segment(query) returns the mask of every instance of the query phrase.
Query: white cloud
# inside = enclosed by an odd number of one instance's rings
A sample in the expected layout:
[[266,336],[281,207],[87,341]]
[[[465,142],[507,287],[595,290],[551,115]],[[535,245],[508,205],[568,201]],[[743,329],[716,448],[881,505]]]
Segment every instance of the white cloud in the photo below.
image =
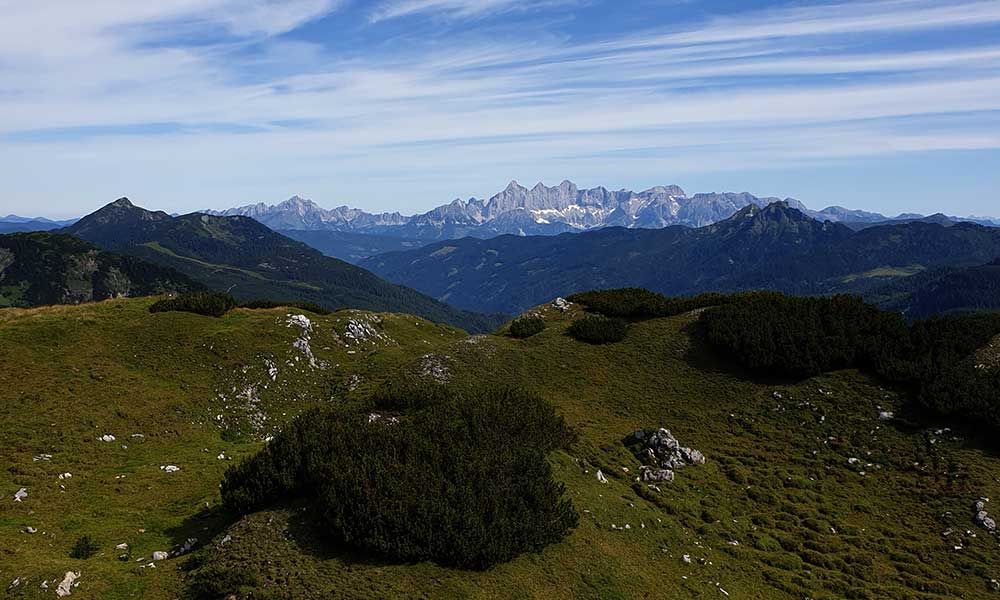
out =
[[[0,130],[0,169],[9,190],[0,207],[84,194],[95,202],[137,191],[171,211],[275,199],[312,188],[353,194],[321,201],[415,211],[467,190],[484,195],[494,182],[543,169],[558,179],[582,172],[602,183],[649,178],[651,171],[678,174],[917,152],[1000,149],[1000,44],[967,45],[958,34],[932,47],[917,41],[891,51],[852,41],[851,31],[892,33],[1000,22],[1000,2],[907,0],[747,13],[737,26],[717,19],[683,31],[641,31],[591,43],[552,37],[495,40],[486,33],[411,44],[406,52],[361,52],[345,58],[316,43],[273,38],[337,9],[337,1],[164,0],[154,3],[107,0],[53,3],[0,2]],[[470,17],[514,8],[507,0],[416,0],[383,4],[385,18],[420,13]],[[227,34],[210,45],[165,43],[177,27],[222,29]],[[89,127],[103,133],[43,135],[46,130]],[[152,135],[142,127],[163,122],[177,126]]]

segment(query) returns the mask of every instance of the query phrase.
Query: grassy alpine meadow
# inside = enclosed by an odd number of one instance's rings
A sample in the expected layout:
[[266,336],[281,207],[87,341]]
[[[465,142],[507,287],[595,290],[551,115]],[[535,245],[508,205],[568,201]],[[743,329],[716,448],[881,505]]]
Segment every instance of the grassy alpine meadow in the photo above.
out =
[[[153,561],[153,552],[173,553],[192,537],[205,544],[216,526],[219,482],[227,467],[259,449],[281,425],[306,408],[335,401],[353,388],[367,387],[387,369],[464,337],[464,332],[409,316],[343,311],[324,317],[300,309],[234,310],[220,319],[181,312],[149,313],[153,298],[0,312],[0,490],[0,594],[15,597],[52,597],[67,571],[81,573],[72,596],[96,598],[176,598],[183,588],[181,560]],[[69,558],[74,545],[81,536],[90,536],[100,547],[90,559]],[[28,495],[19,502],[12,500],[22,487]]]
[[[51,598],[67,571],[80,574],[72,598],[595,598],[923,599],[995,597],[1000,570],[1000,543],[972,520],[979,498],[1000,498],[1000,457],[973,431],[903,411],[903,393],[859,371],[841,371],[797,381],[757,379],[715,355],[704,340],[696,312],[632,322],[623,341],[598,345],[583,343],[566,334],[570,325],[587,314],[580,305],[538,307],[545,329],[523,340],[505,334],[472,336],[408,316],[342,311],[323,317],[299,309],[235,310],[218,319],[185,313],[148,313],[151,300],[122,300],[72,307],[0,311],[0,458],[8,468],[0,474],[0,590],[11,597]],[[400,378],[458,387],[514,386],[551,403],[575,433],[574,442],[549,454],[549,462],[580,520],[563,540],[482,571],[447,568],[429,562],[407,563],[359,551],[324,534],[313,505],[301,498],[290,498],[241,518],[222,512],[219,484],[228,467],[253,454],[303,410],[331,403],[362,404],[383,381]],[[703,452],[707,461],[678,468],[673,482],[639,482],[641,462],[628,445],[636,430],[669,429],[681,445]],[[99,547],[90,558],[70,558],[74,545],[85,534]],[[29,494],[19,502],[12,500],[21,487]],[[194,538],[190,552],[173,554]],[[155,551],[172,553],[154,562]]]

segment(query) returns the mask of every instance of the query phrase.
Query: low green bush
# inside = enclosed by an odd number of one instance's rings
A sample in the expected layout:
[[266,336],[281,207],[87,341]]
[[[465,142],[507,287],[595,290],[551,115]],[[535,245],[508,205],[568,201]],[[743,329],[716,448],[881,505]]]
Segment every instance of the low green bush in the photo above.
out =
[[236,300],[229,293],[213,292],[198,292],[186,294],[160,300],[149,307],[150,313],[167,312],[188,312],[211,317],[222,317],[237,306]]
[[568,300],[582,305],[590,311],[612,318],[621,318],[633,321],[673,316],[701,308],[727,303],[731,297],[723,294],[715,293],[707,293],[690,297],[669,297],[640,288],[620,288],[585,292],[570,296]]
[[247,302],[240,304],[240,308],[255,310],[260,309],[287,308],[295,308],[323,316],[331,314],[332,311],[312,302],[298,301],[280,301],[264,299],[260,299]]
[[622,318],[609,318],[601,316],[588,316],[576,321],[568,328],[567,333],[576,340],[592,344],[606,344],[620,342],[627,336],[628,323]]
[[253,458],[227,471],[221,486],[224,505],[240,514],[286,499],[302,496],[316,503],[326,534],[337,541],[403,561],[430,561],[461,568],[484,569],[562,539],[578,522],[571,502],[563,497],[564,486],[553,480],[546,454],[570,442],[571,434],[549,404],[534,395],[511,389],[489,389],[465,392],[435,391],[399,399],[398,394],[414,393],[414,388],[400,385],[374,399],[375,408],[405,407],[407,412],[371,418],[369,411],[338,407],[317,409],[303,415]]
[[545,329],[545,321],[541,316],[534,315],[520,317],[511,322],[509,330],[509,335],[515,338],[522,339],[530,337],[539,333]]
[[87,559],[96,554],[99,549],[99,545],[90,536],[86,535],[77,539],[73,547],[70,552],[69,557],[76,559]]
[[245,590],[249,590],[259,585],[258,577],[248,569],[240,567],[224,567],[216,565],[212,565],[195,570],[189,579],[186,590],[188,598],[192,600],[216,600],[223,598],[235,597]]
[[791,297],[769,291],[733,295],[730,302],[707,311],[700,319],[708,340],[714,347],[743,366],[764,375],[801,378],[843,368],[866,369],[906,389],[913,406],[937,415],[958,417],[1000,430],[1000,370],[977,364],[974,352],[984,347],[1000,332],[1000,312],[966,313],[933,318],[908,325],[901,314],[882,311],[853,296],[815,297]]

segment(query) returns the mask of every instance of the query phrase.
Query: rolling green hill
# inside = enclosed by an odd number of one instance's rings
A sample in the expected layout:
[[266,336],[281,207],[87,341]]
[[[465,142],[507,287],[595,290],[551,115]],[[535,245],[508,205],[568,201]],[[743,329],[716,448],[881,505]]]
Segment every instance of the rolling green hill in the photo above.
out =
[[106,249],[131,255],[178,270],[210,288],[230,292],[240,300],[268,298],[314,302],[330,309],[345,307],[416,314],[434,321],[452,324],[470,331],[484,331],[495,327],[502,319],[459,310],[402,286],[388,283],[365,270],[324,255],[306,245],[278,234],[248,217],[223,217],[195,214],[173,217],[165,213],[143,210],[123,198],[82,219],[63,231]]
[[[926,421],[905,411],[902,393],[856,371],[842,371],[793,382],[755,379],[713,354],[699,330],[696,312],[632,323],[624,342],[588,345],[564,335],[569,324],[585,315],[579,305],[537,307],[546,328],[525,340],[499,335],[467,337],[458,330],[407,316],[343,311],[324,317],[287,309],[233,311],[219,320],[186,313],[148,313],[149,299],[0,312],[0,460],[10,467],[0,473],[0,579],[9,597],[48,598],[67,572],[80,573],[72,598],[174,598],[206,572],[221,581],[236,570],[254,575],[239,597],[268,598],[789,598],[991,598],[1000,555],[997,539],[973,523],[973,504],[981,497],[1000,498],[1000,459],[976,434],[945,421]],[[323,538],[306,506],[292,501],[237,519],[220,512],[219,482],[226,467],[260,449],[267,438],[308,407],[360,402],[389,377],[451,385],[513,384],[546,398],[577,433],[576,441],[549,457],[581,520],[565,540],[486,571],[454,570],[429,563],[407,564],[357,552]],[[676,470],[676,480],[651,487],[637,481],[640,464],[629,445],[635,430],[668,427],[682,444],[703,452],[708,461]],[[100,548],[90,559],[69,558],[74,542],[87,534]],[[151,553],[181,548],[191,538],[194,552],[153,562]],[[28,494],[20,503],[11,500],[22,487]],[[880,420],[881,411],[895,411],[894,419]]]
[[52,304],[78,303],[120,297],[129,297],[199,290],[202,286],[176,270],[160,266],[134,257],[100,251],[97,247],[69,235],[37,232],[0,235],[0,307],[8,306],[27,307]]

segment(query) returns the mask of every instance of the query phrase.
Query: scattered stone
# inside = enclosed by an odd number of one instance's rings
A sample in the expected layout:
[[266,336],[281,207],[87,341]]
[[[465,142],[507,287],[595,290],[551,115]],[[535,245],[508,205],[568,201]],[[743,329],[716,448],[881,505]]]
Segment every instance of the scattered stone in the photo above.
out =
[[313,352],[310,344],[311,340],[311,334],[313,330],[311,321],[304,315],[287,315],[286,327],[300,327],[302,331],[301,335],[293,342],[293,347],[301,352],[309,362],[310,367],[314,369],[326,369],[329,365],[325,361],[317,360]]
[[640,480],[647,482],[666,482],[673,481],[675,475],[674,471],[688,465],[703,465],[706,461],[704,454],[697,450],[682,446],[669,430],[661,428],[653,432],[637,431],[633,434],[639,448],[635,450],[636,457],[645,464],[640,468]]
[[179,471],[181,469],[177,466],[173,465],[164,465],[166,466],[162,466],[159,468],[167,473],[171,473]]
[[974,522],[988,531],[995,532],[997,527],[995,519],[989,516],[989,515],[985,508],[989,501],[989,498],[981,497],[974,505]]
[[59,480],[63,480],[72,478],[72,474],[68,472],[67,473],[63,473],[57,476]]
[[566,312],[572,304],[562,297],[558,297],[553,301],[552,305],[557,309],[562,312]]
[[64,597],[71,595],[71,588],[74,587],[74,582],[80,577],[80,573],[78,572],[67,571],[63,579],[57,587],[56,592],[57,596]]
[[606,477],[601,470],[597,470],[596,477],[599,482],[603,484],[607,484],[608,482],[607,478]]
[[128,550],[130,546],[126,543],[122,543],[115,546],[116,551],[117,550]]
[[183,545],[178,549],[174,551],[173,556],[180,556],[185,554],[191,551],[197,542],[197,538],[192,537],[187,539]]
[[674,471],[669,469],[657,469],[643,465],[640,468],[640,480],[644,482],[670,482],[674,480],[675,476]]
[[433,354],[428,354],[421,357],[420,362],[420,376],[426,378],[430,378],[439,383],[447,383],[451,378],[451,373],[445,361],[451,359],[447,356],[440,356]]
[[37,533],[37,529],[33,527],[29,526],[24,530],[29,534],[33,534]]
[[220,453],[217,457],[218,460],[227,460],[227,458],[224,452],[222,453]]
[[894,413],[890,411],[881,410],[878,414],[878,419],[881,421],[888,421],[894,419]]
[[160,561],[167,560],[169,556],[167,552],[161,551],[155,551],[152,555],[152,561]]
[[374,412],[369,414],[368,419],[368,423],[383,422],[384,424],[393,425],[397,424],[400,420],[394,416],[387,416],[380,413]]
[[39,454],[41,455],[33,456],[33,462],[46,461],[46,462],[51,461],[53,455],[49,454]]
[[14,502],[22,502],[22,500],[28,496],[28,492],[26,488],[20,488],[15,494],[13,498]]
[[691,556],[686,554],[682,556],[682,559],[685,564],[691,564],[692,562]]
[[102,436],[98,438],[97,437],[98,441],[107,442],[105,443],[115,442],[116,440],[115,436],[108,434],[106,434]]
[[220,546],[224,545],[228,543],[232,540],[232,536],[228,534],[225,537],[220,540],[219,544]]

